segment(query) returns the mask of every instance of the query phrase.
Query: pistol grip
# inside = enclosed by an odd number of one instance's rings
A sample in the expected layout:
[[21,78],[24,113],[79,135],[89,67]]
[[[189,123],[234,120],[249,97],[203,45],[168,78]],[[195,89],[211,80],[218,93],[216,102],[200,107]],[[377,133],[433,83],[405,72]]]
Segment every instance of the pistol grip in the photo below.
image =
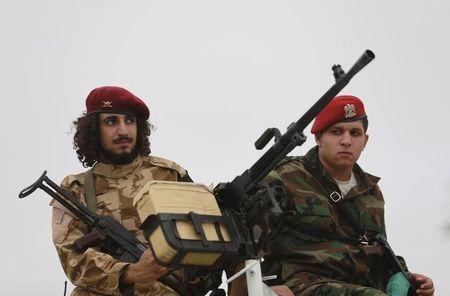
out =
[[74,241],[73,245],[75,249],[81,252],[88,248],[99,244],[97,243],[105,239],[105,235],[96,228],[93,228],[91,232],[79,238]]

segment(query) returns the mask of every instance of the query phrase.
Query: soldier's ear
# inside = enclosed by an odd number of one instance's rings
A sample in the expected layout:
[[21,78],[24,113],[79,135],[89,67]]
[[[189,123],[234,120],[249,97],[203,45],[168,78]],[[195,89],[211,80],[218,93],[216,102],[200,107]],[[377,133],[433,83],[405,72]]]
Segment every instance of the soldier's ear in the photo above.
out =
[[365,148],[367,144],[369,139],[369,135],[367,134],[365,134],[365,142],[362,150],[364,150],[364,148]]
[[322,133],[317,133],[319,134],[315,134],[315,141],[316,143],[320,148],[321,144],[321,139]]

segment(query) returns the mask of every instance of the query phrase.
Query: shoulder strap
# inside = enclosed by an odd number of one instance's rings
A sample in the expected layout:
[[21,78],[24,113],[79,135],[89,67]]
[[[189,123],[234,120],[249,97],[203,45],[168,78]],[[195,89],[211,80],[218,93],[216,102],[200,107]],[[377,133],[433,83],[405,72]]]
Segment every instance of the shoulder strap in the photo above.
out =
[[90,211],[95,214],[97,210],[97,202],[94,184],[93,168],[91,168],[85,173],[84,178],[84,193],[86,201],[87,206]]
[[[321,184],[324,190],[328,193],[330,198],[329,201],[335,205],[344,215],[350,222],[359,234],[359,239],[360,244],[366,244],[368,241],[366,234],[365,227],[359,223],[359,221],[352,211],[349,206],[346,202],[342,200],[341,194],[336,191],[332,192],[323,184],[320,179],[317,175],[317,172],[302,159],[299,160],[304,166],[307,171]],[[333,198],[334,194],[338,196],[338,198]]]

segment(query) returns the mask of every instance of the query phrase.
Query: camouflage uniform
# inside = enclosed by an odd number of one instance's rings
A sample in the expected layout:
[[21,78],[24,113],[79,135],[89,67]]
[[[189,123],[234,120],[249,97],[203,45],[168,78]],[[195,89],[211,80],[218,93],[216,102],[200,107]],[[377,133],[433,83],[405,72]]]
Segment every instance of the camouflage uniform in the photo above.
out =
[[[347,242],[347,238],[358,240],[359,234],[351,222],[330,199],[329,194],[335,191],[340,192],[338,187],[321,165],[315,147],[303,157],[290,159],[282,163],[268,176],[268,180],[282,180],[286,189],[288,207],[294,211],[295,215],[287,219],[276,239],[268,245],[263,268],[265,274],[277,274],[282,279],[277,284],[285,284],[297,295],[384,295],[387,277],[378,256],[368,256],[363,253],[360,246]],[[384,209],[384,201],[377,183],[379,179],[362,171],[359,166],[355,164],[354,173],[358,183],[340,202],[348,203],[349,207],[370,238],[379,233],[385,234]]]
[[[178,165],[170,161],[152,156],[147,157],[138,157],[129,165],[113,165],[98,163],[94,166],[94,184],[97,197],[97,214],[112,216],[144,243],[145,241],[142,230],[137,229],[141,224],[136,210],[133,206],[133,198],[146,182],[154,179],[172,181],[178,181],[187,175],[186,171]],[[112,257],[93,248],[89,248],[83,253],[76,252],[72,246],[73,242],[87,231],[85,225],[73,216],[62,206],[53,200],[52,237],[63,268],[67,276],[76,287],[71,295],[79,296],[106,295],[119,295],[119,278],[127,263],[117,261]],[[152,295],[178,295],[169,288],[156,281],[148,284],[135,284],[135,296]],[[85,204],[84,189],[84,173],[80,174],[67,176],[62,182],[62,187],[74,192]]]

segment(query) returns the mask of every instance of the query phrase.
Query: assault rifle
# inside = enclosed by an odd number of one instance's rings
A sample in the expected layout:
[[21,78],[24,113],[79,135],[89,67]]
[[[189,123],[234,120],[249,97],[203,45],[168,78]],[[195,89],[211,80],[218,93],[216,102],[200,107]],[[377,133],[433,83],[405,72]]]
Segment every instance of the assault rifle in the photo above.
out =
[[[139,260],[142,254],[147,248],[134,236],[117,221],[113,217],[97,215],[93,213],[76,198],[73,193],[59,186],[46,176],[45,170],[36,182],[22,190],[19,194],[19,198],[23,198],[29,195],[39,188],[47,193],[88,226],[89,233],[77,239],[72,246],[79,251],[83,251],[89,247],[99,247],[104,252],[123,262],[135,263]],[[186,289],[179,278],[172,274],[158,278],[157,280],[167,285],[176,291],[179,295],[186,295]],[[123,288],[122,294],[128,296],[134,294],[134,290],[132,285]]]

